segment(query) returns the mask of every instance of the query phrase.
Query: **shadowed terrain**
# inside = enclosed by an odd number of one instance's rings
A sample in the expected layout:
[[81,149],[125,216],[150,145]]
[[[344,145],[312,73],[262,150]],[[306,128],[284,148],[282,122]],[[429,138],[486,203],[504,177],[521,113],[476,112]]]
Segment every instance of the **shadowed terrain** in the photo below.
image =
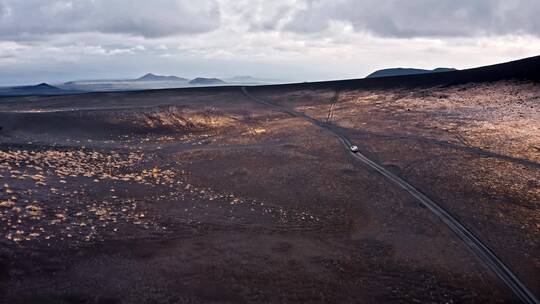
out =
[[510,290],[437,216],[383,176],[353,160],[335,136],[307,120],[288,114],[284,109],[294,110],[342,131],[368,157],[405,180],[449,211],[494,251],[534,293],[540,294],[540,111],[540,57],[505,64],[463,71],[357,80],[254,87],[247,89],[251,95],[282,107],[270,107],[257,102],[238,87],[199,88],[36,97],[0,98],[0,301],[7,303],[191,303],[328,302],[332,303],[413,302],[462,303],[518,301]]
[[438,68],[431,70],[420,69],[412,68],[391,68],[387,69],[378,70],[365,77],[368,78],[386,77],[393,76],[412,75],[417,74],[436,73],[443,72],[456,71],[456,69],[450,68]]

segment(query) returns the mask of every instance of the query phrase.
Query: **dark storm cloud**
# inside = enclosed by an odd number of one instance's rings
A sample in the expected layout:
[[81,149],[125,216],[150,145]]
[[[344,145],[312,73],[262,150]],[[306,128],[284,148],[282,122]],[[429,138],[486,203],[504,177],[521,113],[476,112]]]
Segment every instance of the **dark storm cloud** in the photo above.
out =
[[45,34],[77,33],[82,32],[118,33],[150,37],[159,37],[178,34],[186,34],[207,32],[218,28],[220,19],[218,6],[215,0],[198,1],[184,0],[57,0],[0,0],[0,38],[7,38],[14,40],[19,36],[37,36]]
[[[407,66],[423,68],[442,66],[466,68],[537,55],[540,48],[540,0],[55,0],[0,0],[0,85],[9,85],[100,78],[126,78],[149,72],[193,77],[202,76],[232,76],[237,73],[274,78],[309,80],[352,78],[389,66]],[[404,38],[422,37],[422,39],[393,39]]]
[[290,22],[284,26],[285,30],[301,33],[312,33],[321,31],[327,28],[332,21],[339,21],[351,24],[356,31],[370,32],[378,36],[401,37],[457,36],[464,37],[482,35],[525,34],[540,35],[540,1],[536,0],[409,0],[337,0],[327,1],[307,0],[304,8],[296,12]]
[[525,34],[540,35],[540,0],[310,0],[275,0],[271,1],[251,0],[44,0],[0,0],[0,40],[38,39],[49,34],[92,32],[135,35],[152,38],[182,34],[204,33],[228,26],[222,20],[241,20],[251,32],[266,31],[280,31],[302,33],[315,33],[323,31],[334,21],[351,24],[357,32],[367,32],[384,37],[430,37],[434,36],[457,37],[514,34]]

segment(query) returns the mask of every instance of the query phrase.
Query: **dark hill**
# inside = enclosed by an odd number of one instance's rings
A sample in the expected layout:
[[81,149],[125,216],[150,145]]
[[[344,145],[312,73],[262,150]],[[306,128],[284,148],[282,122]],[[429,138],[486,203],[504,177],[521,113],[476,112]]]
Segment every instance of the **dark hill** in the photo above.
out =
[[36,92],[45,92],[56,91],[60,91],[62,90],[54,86],[50,85],[46,83],[42,83],[35,86],[27,86],[19,87],[19,89],[28,90]]
[[189,80],[187,79],[175,76],[165,76],[157,75],[150,73],[147,74],[137,79],[134,80],[137,81],[182,81],[186,82]]
[[26,86],[12,87],[0,88],[0,96],[12,96],[33,95],[57,95],[73,93],[77,93],[78,92],[64,90],[54,86],[45,83],[41,83],[41,84],[33,86]]
[[202,78],[198,77],[200,78],[196,78],[190,81],[189,84],[194,85],[218,85],[227,84],[223,80],[215,78]]
[[457,71],[453,68],[437,68],[433,70],[418,69],[412,68],[390,68],[388,69],[384,69],[376,71],[367,76],[366,78],[370,78],[385,77],[394,76],[413,75],[420,74],[435,73],[444,72]]
[[385,88],[397,88],[395,87],[409,88],[441,86],[471,83],[490,82],[504,80],[524,80],[540,82],[540,56],[536,56],[514,61],[498,64],[463,70],[459,70],[442,73],[433,73],[384,77],[357,79],[299,83],[269,86],[259,86],[259,88],[279,87],[283,88],[300,89],[342,89]]

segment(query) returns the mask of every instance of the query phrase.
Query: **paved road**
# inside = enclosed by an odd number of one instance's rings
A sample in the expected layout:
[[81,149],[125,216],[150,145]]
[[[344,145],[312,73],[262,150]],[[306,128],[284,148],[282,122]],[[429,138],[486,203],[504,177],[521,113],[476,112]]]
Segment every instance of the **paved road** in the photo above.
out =
[[437,216],[443,222],[475,253],[477,257],[489,267],[515,294],[523,303],[540,304],[540,302],[535,296],[517,277],[495,254],[492,250],[488,247],[468,229],[442,207],[404,180],[373,161],[361,153],[353,153],[349,150],[352,144],[347,137],[331,125],[327,124],[308,116],[303,113],[281,106],[255,96],[248,92],[247,87],[242,87],[243,93],[251,99],[257,102],[284,112],[292,116],[302,118],[328,131],[339,139],[345,148],[355,160],[359,161],[384,176],[390,181],[403,189]]

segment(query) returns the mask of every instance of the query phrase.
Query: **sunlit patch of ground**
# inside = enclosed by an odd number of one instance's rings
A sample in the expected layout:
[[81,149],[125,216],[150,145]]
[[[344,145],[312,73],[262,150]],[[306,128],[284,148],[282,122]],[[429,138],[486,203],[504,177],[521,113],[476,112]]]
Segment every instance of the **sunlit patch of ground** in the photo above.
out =
[[500,81],[491,83],[481,83],[418,89],[398,88],[393,89],[335,90],[275,92],[262,90],[260,96],[298,110],[318,119],[344,128],[353,142],[359,146],[362,152],[409,180],[421,190],[435,199],[471,228],[528,281],[530,287],[540,286],[540,260],[535,253],[540,249],[540,110],[540,85],[525,81]]

